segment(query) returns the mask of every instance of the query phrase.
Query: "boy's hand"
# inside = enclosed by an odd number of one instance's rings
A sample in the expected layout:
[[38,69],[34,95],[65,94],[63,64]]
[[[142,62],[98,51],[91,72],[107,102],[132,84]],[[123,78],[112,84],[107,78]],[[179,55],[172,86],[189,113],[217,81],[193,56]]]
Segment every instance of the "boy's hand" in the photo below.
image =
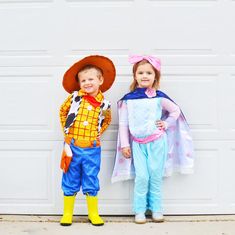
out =
[[121,149],[123,156],[128,159],[129,158],[131,158],[131,148],[129,147],[125,147]]
[[64,148],[62,154],[61,160],[60,167],[63,171],[65,174],[68,171],[70,163],[71,163],[72,157],[72,152],[70,146],[66,143],[65,142]]

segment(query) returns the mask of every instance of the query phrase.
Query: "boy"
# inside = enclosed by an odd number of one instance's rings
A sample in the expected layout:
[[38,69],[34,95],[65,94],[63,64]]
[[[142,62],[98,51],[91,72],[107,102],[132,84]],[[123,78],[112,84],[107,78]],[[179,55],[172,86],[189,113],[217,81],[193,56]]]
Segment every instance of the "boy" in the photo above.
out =
[[111,114],[110,103],[104,97],[102,93],[109,89],[113,84],[115,77],[115,68],[111,60],[103,56],[93,55],[84,58],[73,65],[65,74],[63,80],[63,86],[67,92],[72,93],[65,101],[60,108],[60,120],[63,128],[65,139],[64,148],[61,161],[61,169],[63,170],[62,187],[64,194],[64,211],[63,216],[60,222],[61,226],[67,226],[72,224],[73,211],[76,193],[82,188],[83,194],[86,195],[88,210],[88,217],[90,222],[94,225],[103,225],[104,222],[98,213],[98,201],[97,194],[99,190],[99,184],[98,175],[100,168],[100,156],[101,152],[100,143],[100,135],[104,132],[111,122]]

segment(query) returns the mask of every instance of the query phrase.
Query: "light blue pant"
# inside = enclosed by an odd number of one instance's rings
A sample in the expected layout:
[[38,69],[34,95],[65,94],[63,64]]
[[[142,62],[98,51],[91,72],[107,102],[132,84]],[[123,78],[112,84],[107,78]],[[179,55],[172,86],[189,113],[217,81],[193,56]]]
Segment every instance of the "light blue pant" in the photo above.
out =
[[134,141],[132,147],[133,154],[135,171],[136,177],[135,176],[134,195],[134,213],[145,213],[146,210],[149,209],[153,212],[162,212],[162,184],[164,169],[165,164],[167,155],[167,141],[165,133],[163,136],[156,140],[152,142],[145,144],[140,144]]

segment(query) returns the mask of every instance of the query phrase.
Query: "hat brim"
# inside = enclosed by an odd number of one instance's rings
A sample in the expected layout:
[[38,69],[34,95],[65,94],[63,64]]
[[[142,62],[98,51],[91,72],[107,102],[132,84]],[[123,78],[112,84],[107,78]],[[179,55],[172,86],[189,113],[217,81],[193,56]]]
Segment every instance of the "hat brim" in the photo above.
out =
[[103,92],[107,91],[112,85],[115,79],[116,73],[115,67],[112,61],[108,58],[103,56],[97,55],[92,55],[87,57],[86,57],[72,65],[65,73],[63,79],[63,86],[66,91],[70,93],[72,93],[72,92],[80,89],[80,87],[79,83],[76,79],[78,73],[84,66],[89,65],[93,65],[101,69],[103,73],[104,83],[100,86],[100,90]]

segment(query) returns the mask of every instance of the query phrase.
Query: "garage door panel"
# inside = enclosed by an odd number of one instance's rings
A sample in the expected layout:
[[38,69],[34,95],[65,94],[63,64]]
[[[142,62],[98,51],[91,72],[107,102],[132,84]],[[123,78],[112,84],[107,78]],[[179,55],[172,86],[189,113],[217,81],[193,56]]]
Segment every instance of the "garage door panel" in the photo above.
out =
[[[176,95],[176,102],[182,105],[182,110],[185,110],[185,114],[189,120],[194,129],[212,129],[216,130],[218,127],[218,118],[217,114],[218,110],[217,103],[217,98],[214,94],[216,89],[217,83],[217,79],[216,75],[199,74],[191,72],[193,74],[167,74],[164,83],[169,91],[169,94]],[[190,102],[185,102],[185,99],[190,100]],[[210,107],[210,111],[208,114],[208,107]],[[206,99],[204,98],[208,96],[211,98]]]
[[61,173],[59,169],[60,149],[59,147],[61,143],[29,141],[17,142],[19,141],[0,141],[0,157],[1,161],[0,170],[0,184],[2,188],[0,195],[0,207],[2,213],[48,213],[55,212],[57,208],[55,194],[60,195],[60,186],[59,181]]
[[0,140],[57,140],[63,138],[59,120],[59,109],[61,104],[68,95],[61,91],[56,91],[57,87],[61,87],[63,73],[58,69],[41,67],[37,68],[29,68],[26,70],[20,67],[15,67],[10,70],[7,68],[2,68],[0,74],[0,90],[2,97],[0,100],[0,104],[2,108],[3,115],[0,116]]
[[233,178],[234,180],[235,174],[234,168],[235,164],[235,142],[225,142],[224,145],[226,146],[225,150],[222,155],[222,160],[223,168],[224,170],[220,172],[222,176],[223,180],[222,182],[224,198],[225,198],[225,202],[234,207],[235,205],[235,193],[233,189],[235,184]]
[[10,151],[1,151],[1,161],[5,163],[1,168],[1,184],[5,190],[2,190],[0,198],[2,199],[13,200],[11,199],[20,200],[43,200],[47,199],[48,195],[48,166],[48,160],[50,156],[50,151],[28,150],[23,150],[15,149],[14,151],[8,150]]
[[23,142],[19,143],[11,142],[0,142],[0,150],[1,166],[0,175],[1,187],[5,189],[0,191],[0,197],[4,202],[25,203],[45,202],[51,201],[53,193],[53,189],[54,169],[52,167],[54,163],[55,152],[53,146],[39,146],[37,142]]
[[1,116],[1,127],[5,129],[19,129],[23,130],[36,129],[49,129],[48,116],[51,114],[50,107],[48,104],[50,89],[50,77],[44,76],[45,77],[36,76],[28,74],[16,75],[10,75],[0,76],[0,91],[5,99],[0,101],[3,112],[8,115]]
[[200,202],[201,203],[216,202],[218,194],[218,177],[217,173],[219,169],[218,163],[219,153],[219,149],[205,149],[201,148],[201,149],[197,147],[195,152],[196,156],[195,165],[195,175],[177,175],[173,177],[166,178],[164,182],[165,184],[164,186],[165,198],[167,202],[170,201],[189,203],[196,203]]
[[224,103],[223,105],[224,107],[222,112],[221,115],[223,117],[224,125],[226,128],[228,132],[228,134],[231,134],[234,139],[235,137],[235,121],[234,123],[235,118],[235,114],[234,110],[235,104],[234,94],[235,88],[235,68],[234,66],[232,70],[230,70],[230,73],[226,73],[226,78],[228,79],[224,79],[226,96],[224,96]]

